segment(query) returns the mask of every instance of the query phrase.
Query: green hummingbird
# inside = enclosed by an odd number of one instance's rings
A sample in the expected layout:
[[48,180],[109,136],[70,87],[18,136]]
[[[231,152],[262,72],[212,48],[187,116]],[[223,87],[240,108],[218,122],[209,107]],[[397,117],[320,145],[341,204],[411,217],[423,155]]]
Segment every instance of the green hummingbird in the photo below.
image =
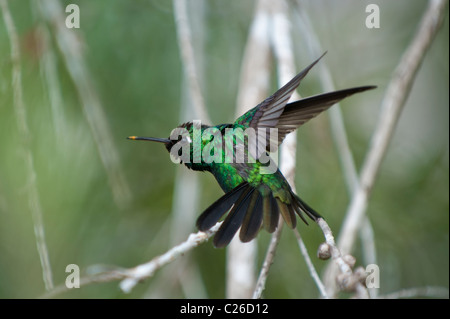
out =
[[165,144],[173,160],[197,171],[208,171],[214,176],[225,194],[206,209],[198,218],[196,224],[200,231],[206,231],[216,224],[228,210],[229,212],[214,237],[214,246],[220,248],[227,246],[240,227],[239,237],[242,242],[248,242],[255,238],[262,227],[271,233],[277,228],[280,213],[289,228],[296,228],[296,214],[308,225],[305,214],[314,221],[321,217],[318,213],[293,192],[287,180],[271,160],[269,153],[281,144],[286,135],[341,100],[353,94],[376,88],[376,86],[364,86],[345,89],[313,96],[289,103],[290,97],[313,66],[323,57],[325,53],[285,85],[255,107],[241,116],[232,124],[223,124],[215,126],[208,126],[195,121],[184,123],[173,130],[170,138],[160,138],[131,136],[127,139],[152,141]]

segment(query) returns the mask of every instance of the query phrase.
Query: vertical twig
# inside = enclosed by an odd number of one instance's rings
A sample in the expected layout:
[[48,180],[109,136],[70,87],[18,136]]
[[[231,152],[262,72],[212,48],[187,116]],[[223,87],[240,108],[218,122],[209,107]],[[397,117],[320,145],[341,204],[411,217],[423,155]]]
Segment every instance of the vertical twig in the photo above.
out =
[[43,48],[42,57],[39,62],[40,66],[40,73],[43,83],[44,91],[47,91],[49,102],[51,108],[53,124],[53,128],[55,132],[56,140],[59,147],[63,146],[65,138],[64,137],[65,129],[64,106],[57,67],[57,58],[54,51],[51,39],[51,34],[48,26],[39,19],[40,14],[39,9],[40,4],[36,1],[30,3],[33,15],[37,21],[37,32],[38,40],[42,42],[41,47]]
[[271,265],[274,261],[276,249],[280,239],[281,233],[284,225],[284,221],[281,217],[278,222],[277,228],[272,235],[270,243],[265,256],[263,264],[261,268],[259,276],[256,283],[252,298],[255,299],[260,299],[262,295],[263,290],[265,289],[265,285]]
[[200,86],[195,60],[194,49],[193,50],[191,30],[188,19],[187,7],[186,0],[174,0],[174,12],[177,29],[178,40],[184,71],[192,101],[192,105],[196,115],[199,119],[208,123],[211,123],[205,105]]
[[[279,72],[278,77],[280,86],[288,81],[295,76],[296,69],[294,59],[293,48],[290,29],[290,22],[288,18],[288,3],[285,1],[277,1],[272,8],[272,14],[273,24],[271,38],[273,44]],[[297,142],[296,131],[287,135],[281,146],[281,158],[280,169],[290,184],[294,192],[296,192],[295,183],[296,152]],[[324,291],[323,285],[306,250],[306,248],[297,230],[295,232],[300,249],[310,272],[311,276],[317,285],[322,297],[326,298]],[[297,100],[301,98],[297,92],[294,92],[292,99]]]
[[6,0],[0,0],[0,5],[2,9],[4,21],[10,42],[12,66],[12,83],[14,102],[14,109],[25,159],[26,169],[26,174],[29,179],[27,182],[29,206],[32,216],[37,247],[43,272],[43,278],[45,285],[47,291],[53,289],[53,283],[51,266],[47,247],[45,239],[45,234],[42,209],[38,192],[36,181],[36,172],[34,166],[34,159],[30,147],[31,137],[27,121],[27,115],[23,95],[21,67],[19,45],[19,41],[15,26]]
[[[295,70],[296,70],[290,33],[290,23],[287,17],[287,2],[283,0],[272,3],[272,18],[271,39],[278,67],[278,82],[280,87],[286,83],[295,76]],[[296,132],[287,135],[280,147],[281,151],[280,162],[280,170],[286,178],[295,193],[295,177],[296,155],[296,148],[297,141],[296,136]],[[298,100],[302,97],[295,91],[290,99],[294,100]]]
[[[336,147],[340,162],[349,194],[356,190],[358,182],[358,176],[354,158],[351,152],[344,124],[340,103],[337,103],[327,111],[329,118],[332,138]],[[325,51],[321,46],[319,39],[313,27],[307,14],[303,11],[299,9],[299,18],[298,20],[301,33],[305,35],[305,41],[312,57],[315,58]],[[325,59],[318,64],[320,82],[324,92],[336,91],[333,81],[332,76]]]
[[270,68],[270,44],[268,40],[269,28],[269,19],[270,1],[266,0],[258,0],[256,6],[254,15],[244,52],[239,83],[239,90],[237,96],[237,103],[236,116],[240,116],[265,98],[267,94],[269,86]]
[[[52,47],[50,29],[42,21],[38,21],[37,33],[42,44],[43,49],[42,56],[40,60],[40,73],[43,80],[44,91],[47,91],[52,114],[53,128],[55,132],[56,140],[59,146],[63,146],[65,133],[65,122],[63,105],[64,106],[58,74],[57,67],[57,59],[54,51]],[[34,14],[39,14],[39,2],[31,2],[30,4]]]
[[118,153],[115,144],[112,139],[113,134],[111,132],[100,101],[94,89],[89,70],[86,65],[81,48],[81,40],[73,31],[65,26],[62,7],[59,1],[53,0],[40,1],[40,12],[43,16],[53,28],[58,46],[64,58],[65,64],[76,88],[83,107],[83,111],[90,128],[103,165],[105,168],[108,179],[113,195],[114,200],[118,207],[123,208],[127,206],[131,198],[131,192],[123,172],[120,167],[120,162]]
[[[342,113],[340,103],[336,103],[333,107],[329,109],[327,113],[329,117],[332,138],[338,154],[345,182],[347,187],[347,191],[350,196],[355,192],[358,187],[359,180],[354,158],[349,144]],[[319,39],[307,15],[302,10],[299,14],[299,25],[307,40],[308,47],[312,53],[312,56],[315,57],[324,52],[324,50],[319,43]],[[322,87],[325,91],[333,91],[336,89],[330,71],[325,60],[319,64],[319,76]],[[374,237],[366,238],[365,246],[371,246],[374,252]],[[368,230],[372,228],[368,219],[365,224]],[[370,259],[375,259],[373,254]]]
[[382,161],[386,152],[402,110],[411,88],[420,65],[438,30],[443,17],[446,0],[431,0],[427,10],[424,14],[418,31],[412,42],[403,55],[396,69],[390,82],[381,106],[380,117],[372,139],[371,144],[362,168],[359,187],[350,205],[346,220],[342,229],[342,236],[339,241],[339,245],[344,252],[351,251],[354,241],[354,235],[360,224],[365,213],[365,208]]
[[305,259],[307,266],[311,276],[316,284],[319,290],[322,299],[327,299],[329,298],[326,292],[326,289],[319,276],[310,258],[306,247],[302,239],[300,234],[297,229],[294,229],[294,232],[297,239],[300,250]]
[[[174,0],[174,17],[177,33],[178,43],[182,65],[184,72],[183,89],[184,89],[181,105],[180,118],[182,122],[197,119],[208,122],[210,121],[201,90],[200,84],[199,69],[195,57],[201,54],[201,49],[195,51],[188,11],[188,3],[184,0]],[[198,211],[198,202],[200,195],[200,183],[198,174],[190,172],[184,167],[178,167],[176,177],[172,212],[171,245],[178,243],[192,227],[195,219],[195,215]],[[201,277],[197,268],[192,264],[190,259],[185,259],[177,265],[190,271],[187,281],[186,278],[178,278],[183,290],[187,292],[195,290],[206,298],[206,292]],[[196,18],[203,19],[203,2],[190,3],[196,6],[195,8]],[[181,275],[181,271],[176,273]]]
[[[340,103],[336,103],[328,112],[331,134],[340,162],[341,168],[350,198],[358,187],[358,175],[353,155],[350,148],[342,114]],[[320,44],[319,39],[314,30],[308,16],[304,11],[299,11],[299,25],[302,31],[305,36],[307,45],[314,57],[324,52]],[[360,232],[361,239],[364,250],[364,262],[367,264],[376,263],[376,254],[374,233],[369,219],[366,217]],[[324,91],[334,91],[335,87],[332,78],[331,73],[325,60],[318,66],[320,81]],[[376,297],[377,290],[371,290],[371,297]]]
[[[393,74],[382,103],[380,115],[377,126],[374,132],[368,152],[361,171],[359,186],[351,200],[340,234],[338,244],[344,254],[350,252],[354,244],[356,234],[364,218],[370,195],[382,161],[385,155],[402,110],[411,88],[420,65],[440,26],[447,0],[431,0],[427,9],[422,18],[418,31],[409,46],[406,50]],[[334,287],[335,291],[334,281],[336,270],[331,263],[326,272],[327,286]]]
[[61,145],[63,141],[64,129],[63,103],[55,60],[55,55],[50,45],[50,35],[47,26],[43,26],[38,29],[42,31],[44,46],[44,51],[41,64],[41,71],[47,83],[49,100],[52,112],[53,123],[57,141]]
[[[255,11],[244,53],[241,70],[239,90],[237,98],[237,116],[241,115],[256,105],[265,98],[269,84],[270,66],[270,50],[268,38],[269,32],[269,15],[270,1],[266,0],[259,0],[256,5]],[[226,294],[228,298],[250,298],[253,292],[255,283],[255,269],[257,241],[255,240],[245,244],[241,243],[236,236],[231,242],[227,250],[227,292]]]

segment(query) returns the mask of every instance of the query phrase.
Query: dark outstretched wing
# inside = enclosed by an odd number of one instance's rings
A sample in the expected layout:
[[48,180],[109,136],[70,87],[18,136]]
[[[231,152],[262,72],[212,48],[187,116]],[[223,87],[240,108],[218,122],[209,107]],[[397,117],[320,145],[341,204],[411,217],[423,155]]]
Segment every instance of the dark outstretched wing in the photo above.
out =
[[302,79],[306,76],[309,71],[326,53],[326,51],[324,54],[312,63],[298,74],[286,84],[272,95],[237,119],[235,123],[246,126],[255,128],[260,127],[275,127],[279,117],[283,112],[286,105],[295,90],[299,85]]
[[250,154],[255,158],[259,158],[265,151],[269,151],[271,141],[270,137],[274,138],[270,133],[269,129],[274,128],[278,129],[277,134],[277,139],[272,141],[273,146],[278,146],[284,139],[286,135],[341,100],[353,94],[376,88],[376,86],[363,86],[326,93],[310,97],[291,103],[287,103],[291,96],[302,80],[313,66],[322,58],[326,51],[322,56],[312,63],[271,96],[255,107],[237,119],[235,123],[258,130],[265,129],[265,138],[259,138],[254,141],[248,141],[252,143],[256,141],[257,145],[249,145],[249,151],[255,150],[256,154]]
[[278,128],[278,142],[274,145],[279,145],[284,139],[286,135],[313,118],[348,96],[368,90],[376,88],[376,86],[361,86],[363,87],[358,87],[341,90],[317,95],[306,98],[287,104],[282,114],[281,114],[275,127]]

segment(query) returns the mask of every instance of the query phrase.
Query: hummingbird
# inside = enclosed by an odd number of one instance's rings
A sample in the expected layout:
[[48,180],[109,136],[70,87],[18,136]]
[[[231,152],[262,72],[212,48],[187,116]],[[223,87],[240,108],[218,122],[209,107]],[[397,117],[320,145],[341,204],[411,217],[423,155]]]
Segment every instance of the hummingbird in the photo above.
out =
[[[241,116],[234,123],[210,126],[194,121],[184,123],[173,130],[169,138],[129,136],[128,139],[151,141],[164,144],[173,160],[193,170],[210,172],[215,178],[225,194],[208,207],[197,219],[196,226],[201,231],[207,231],[219,221],[229,211],[214,237],[213,243],[215,247],[222,248],[227,246],[240,228],[239,237],[242,242],[248,242],[256,237],[262,227],[271,234],[277,227],[280,214],[289,228],[295,228],[297,223],[296,214],[308,225],[306,216],[315,222],[321,216],[296,194],[292,190],[287,180],[276,166],[268,169],[271,165],[269,152],[281,144],[286,135],[338,102],[351,95],[376,88],[376,86],[360,86],[312,96],[288,104],[290,97],[313,66],[324,56],[326,52],[313,62],[272,95]],[[258,132],[258,139],[243,133],[253,130]],[[240,150],[244,156],[237,159]]]

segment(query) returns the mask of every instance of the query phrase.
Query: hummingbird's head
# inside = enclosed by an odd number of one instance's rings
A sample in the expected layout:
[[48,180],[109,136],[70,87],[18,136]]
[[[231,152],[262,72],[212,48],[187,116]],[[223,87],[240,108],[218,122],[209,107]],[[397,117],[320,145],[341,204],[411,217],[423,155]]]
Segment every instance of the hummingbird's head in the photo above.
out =
[[176,128],[172,130],[171,135],[167,138],[143,137],[133,136],[129,136],[128,139],[135,140],[142,140],[163,143],[170,154],[171,158],[174,163],[183,163],[190,168],[193,161],[193,151],[192,141],[193,141],[195,132],[199,132],[207,126],[205,125],[198,125],[194,122],[187,122],[182,124]]

